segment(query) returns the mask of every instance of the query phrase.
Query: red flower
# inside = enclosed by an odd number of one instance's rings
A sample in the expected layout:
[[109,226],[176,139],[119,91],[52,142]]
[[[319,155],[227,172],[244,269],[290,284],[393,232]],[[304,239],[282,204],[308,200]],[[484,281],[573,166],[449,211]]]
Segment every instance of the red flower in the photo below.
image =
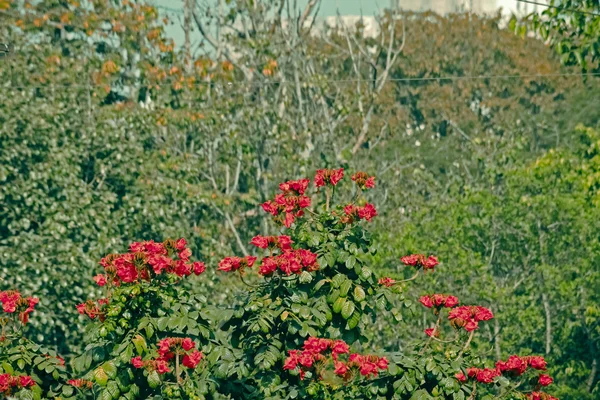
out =
[[474,367],[471,367],[467,369],[467,374],[469,378],[475,377],[479,371],[479,369]]
[[458,372],[460,373],[455,374],[455,378],[460,382],[463,383],[467,381],[467,377],[465,376],[463,372]]
[[546,370],[546,362],[543,356],[530,356],[526,358],[528,362],[531,367],[531,368],[539,370]]
[[161,340],[158,342],[159,350],[158,348],[158,353],[162,356],[169,352],[170,350],[171,345],[171,341],[170,338],[166,338]]
[[339,376],[343,376],[348,372],[348,368],[346,364],[342,362],[338,361],[334,361],[334,369],[335,367],[334,373]]
[[304,268],[308,272],[318,270],[317,255],[305,249],[298,249],[296,250],[291,250],[273,257],[267,257],[263,258],[262,263],[259,269],[259,274],[264,275],[269,275],[273,273],[278,269],[287,275],[291,275],[293,273],[300,274]]
[[375,363],[368,361],[364,361],[360,366],[360,374],[366,377],[370,377],[370,375],[378,376],[378,371],[377,366]]
[[395,280],[389,277],[382,277],[384,278],[380,278],[378,281],[379,284],[384,286],[389,287],[393,286],[395,284]]
[[167,361],[161,360],[156,360],[155,363],[156,371],[160,374],[164,374],[170,372]]
[[179,238],[175,243],[175,249],[178,251],[183,251],[186,247],[187,243],[185,239],[183,238]]
[[276,203],[275,203],[271,201],[268,201],[262,204],[261,205],[261,206],[265,212],[272,214],[273,216],[277,216],[279,211],[279,208]]
[[342,222],[353,223],[357,219],[364,219],[370,222],[372,218],[378,215],[375,208],[372,204],[368,203],[363,207],[359,207],[352,204],[350,204],[344,207],[344,211],[347,217],[342,220]]
[[189,259],[191,255],[192,254],[190,249],[188,248],[186,248],[184,249],[178,253],[178,255],[179,259],[185,261],[189,261]]
[[409,266],[413,266],[419,268],[423,268],[424,270],[431,269],[433,270],[435,266],[439,264],[438,260],[435,256],[431,256],[427,257],[422,254],[414,254],[402,257],[401,260],[405,265]]
[[497,376],[499,376],[499,373],[494,369],[484,368],[486,369],[479,370],[476,375],[476,378],[478,382],[487,384],[492,383]]
[[421,296],[419,299],[419,300],[424,306],[428,308],[432,308],[433,307],[433,303],[431,297],[429,296]]
[[205,264],[202,262],[194,262],[193,265],[193,271],[195,275],[199,275],[205,272],[206,268],[205,269]]
[[548,394],[541,392],[534,392],[527,394],[527,398],[530,400],[558,400],[558,399]]
[[492,312],[487,308],[480,306],[461,306],[451,309],[448,317],[454,327],[459,328],[464,327],[468,331],[472,331],[478,328],[478,321],[485,321],[493,318]]
[[35,384],[34,380],[30,377],[32,376],[19,376],[19,382],[20,386],[25,388],[28,387],[34,386]]
[[332,186],[336,186],[343,177],[344,173],[343,167],[338,170],[330,169],[323,169],[317,170],[314,180],[316,187],[321,187],[327,184],[331,184]]
[[195,342],[190,338],[185,338],[182,342],[182,347],[185,351],[189,351],[190,350],[196,346]]
[[511,355],[506,362],[500,361],[496,362],[496,367],[499,371],[504,372],[509,372],[515,375],[522,375],[526,371],[527,367],[527,363],[526,359],[524,359],[516,355]]
[[194,370],[201,360],[203,356],[203,354],[197,350],[195,350],[187,356],[186,354],[183,358],[182,364],[187,367]]
[[284,370],[292,370],[296,368],[299,360],[299,353],[301,353],[297,350],[289,350],[288,352],[289,356],[284,362]]
[[91,389],[93,385],[93,382],[83,379],[72,379],[67,381],[67,383],[72,386],[79,388],[84,388]]
[[458,305],[458,301],[457,297],[441,294],[435,294],[427,296],[422,296],[419,300],[425,307],[430,308],[434,307],[438,308],[445,307],[450,308],[454,307]]
[[279,248],[283,251],[289,250],[291,249],[291,245],[293,242],[289,236],[283,235],[281,235],[277,237],[277,241],[276,243]]
[[131,359],[131,362],[134,368],[138,369],[143,367],[144,364],[140,355]]
[[312,355],[310,351],[303,351],[298,359],[298,361],[302,366],[306,367],[310,367],[312,366],[314,362],[314,358],[313,353]]
[[543,386],[547,386],[551,384],[553,381],[553,377],[552,379],[549,375],[543,374],[541,374],[538,381],[539,385]]
[[347,343],[342,340],[335,340],[331,346],[331,350],[334,355],[343,354],[349,353],[349,347]]
[[103,286],[107,284],[106,276],[101,274],[99,274],[95,276],[93,278],[96,283],[97,284],[102,287]]
[[445,302],[445,307],[450,308],[456,307],[457,306],[459,302],[457,297],[453,296],[447,296]]
[[314,337],[309,337],[304,343],[303,349],[313,354],[321,353],[327,349],[332,344],[331,340],[318,338]]
[[368,203],[363,207],[358,209],[358,215],[360,219],[365,219],[370,222],[372,218],[378,215],[376,210],[374,206],[372,204]]
[[432,336],[436,336],[436,338],[438,333],[435,328],[427,328],[429,329],[425,329],[424,333],[425,332],[427,336],[431,337]]
[[352,180],[357,184],[357,186],[364,190],[369,188],[373,188],[375,185],[375,177],[373,176],[369,176],[367,173],[363,172],[357,172],[352,176]]
[[429,256],[423,263],[423,266],[424,270],[430,269],[434,269],[435,266],[439,264],[437,257],[433,256]]
[[259,235],[257,235],[249,242],[259,248],[265,249],[268,248],[269,244],[269,239],[270,238]]
[[389,364],[388,360],[384,357],[380,357],[377,363],[378,368],[382,370],[386,370],[387,369]]
[[189,276],[192,272],[192,265],[188,264],[184,261],[180,259],[176,261],[175,266],[174,273],[181,277],[185,276]]

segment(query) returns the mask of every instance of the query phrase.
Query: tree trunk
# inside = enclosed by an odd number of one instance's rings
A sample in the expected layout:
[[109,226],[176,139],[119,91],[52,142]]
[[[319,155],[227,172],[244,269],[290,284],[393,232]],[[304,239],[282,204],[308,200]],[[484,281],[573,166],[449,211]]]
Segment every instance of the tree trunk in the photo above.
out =
[[500,328],[498,318],[494,318],[494,345],[496,356],[496,357],[499,361],[501,358],[501,347]]
[[591,369],[590,374],[586,383],[587,393],[591,393],[594,387],[597,371],[598,363],[596,351],[596,347],[595,343],[592,339],[588,333],[589,348],[590,354],[593,360]]
[[184,0],[184,34],[185,62],[185,69],[188,76],[191,72],[191,41],[190,37],[191,27],[192,5],[192,0]]
[[544,307],[546,320],[546,327],[545,354],[547,355],[551,352],[552,338],[551,315],[551,311],[549,301],[546,293],[542,294],[542,299]]

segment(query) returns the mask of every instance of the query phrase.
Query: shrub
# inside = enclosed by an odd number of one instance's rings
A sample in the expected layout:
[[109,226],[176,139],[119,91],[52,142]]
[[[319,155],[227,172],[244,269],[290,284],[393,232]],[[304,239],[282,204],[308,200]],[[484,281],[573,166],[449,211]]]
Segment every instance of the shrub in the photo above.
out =
[[[352,175],[352,190],[344,195],[344,170],[317,170],[314,193],[309,192],[309,179],[283,182],[277,195],[261,206],[283,230],[272,236],[257,235],[251,240],[259,255],[231,256],[219,261],[218,270],[237,275],[249,287],[244,300],[230,312],[224,312],[221,321],[209,317],[205,297],[190,295],[179,283],[191,275],[202,275],[206,265],[190,261],[191,253],[185,239],[131,243],[128,253],[107,255],[100,263],[104,271],[93,278],[106,292],[105,297],[77,305],[78,311],[89,319],[85,351],[72,362],[74,376],[67,381],[62,359],[23,338],[22,330],[38,299],[22,297],[18,292],[1,292],[0,300],[8,317],[2,317],[2,369],[0,391],[23,398],[59,397],[64,398],[133,399],[164,398],[192,399],[213,398],[285,399],[304,398],[331,399],[357,398],[456,399],[555,399],[539,390],[551,384],[553,379],[545,373],[546,361],[540,356],[512,356],[493,365],[485,365],[485,354],[472,348],[472,341],[481,324],[495,317],[489,309],[479,305],[461,305],[458,298],[449,294],[424,294],[418,301],[430,310],[436,321],[411,348],[385,355],[368,348],[370,329],[380,312],[392,312],[398,321],[403,320],[398,305],[410,310],[412,301],[404,297],[405,288],[422,274],[433,273],[439,262],[435,255],[411,254],[399,259],[404,268],[414,271],[411,278],[376,277],[368,265],[377,248],[364,225],[378,215],[375,206],[365,200],[365,192],[375,186],[375,178],[363,172]],[[257,276],[247,277],[254,268]]]

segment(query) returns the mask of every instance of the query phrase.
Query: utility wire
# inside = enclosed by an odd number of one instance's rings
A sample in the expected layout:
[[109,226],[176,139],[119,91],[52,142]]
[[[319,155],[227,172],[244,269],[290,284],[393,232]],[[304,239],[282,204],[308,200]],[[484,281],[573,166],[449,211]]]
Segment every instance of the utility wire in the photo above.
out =
[[549,8],[552,8],[557,9],[561,11],[565,11],[577,13],[586,14],[595,16],[600,17],[600,14],[588,11],[584,11],[575,9],[552,5],[548,4],[541,3],[529,0],[515,0],[518,2],[524,3],[541,6]]
[[[600,76],[600,72],[596,73],[566,73],[544,74],[497,75],[454,76],[436,77],[408,78],[392,78],[387,80],[387,82],[416,82],[439,81],[481,80],[492,79],[514,79],[537,78],[564,77],[585,77]],[[277,85],[296,85],[296,81],[259,81],[249,82],[245,81],[223,82],[216,82],[198,81],[191,84],[195,86],[198,85],[228,86],[239,85],[246,87],[254,86]],[[14,86],[10,85],[0,86],[0,89],[32,89],[55,88],[90,88],[111,86],[111,83],[105,84],[83,85],[75,84],[71,85],[67,84],[29,85]],[[326,80],[322,81],[316,80],[314,82],[304,81],[299,82],[302,84],[308,84],[339,83],[343,84],[372,83],[372,80],[364,79],[350,79],[346,80]],[[154,86],[165,86],[178,82],[185,86],[189,85],[188,82],[177,80],[167,80],[157,83],[145,82],[140,85],[151,87]]]

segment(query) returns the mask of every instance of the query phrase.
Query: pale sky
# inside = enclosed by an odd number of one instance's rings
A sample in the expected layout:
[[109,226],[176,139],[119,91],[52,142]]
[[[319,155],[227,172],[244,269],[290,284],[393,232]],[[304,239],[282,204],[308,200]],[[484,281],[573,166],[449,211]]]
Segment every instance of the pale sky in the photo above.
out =
[[[389,8],[392,3],[398,4],[398,0],[322,0],[322,4],[319,13],[319,17],[335,16],[338,9],[342,15],[360,15],[371,16],[376,14],[381,10]],[[161,12],[169,15],[174,23],[167,28],[167,34],[174,38],[177,45],[183,44],[183,31],[181,27],[183,0],[149,0],[157,6]],[[493,9],[501,7],[508,14],[518,10],[520,14],[528,13],[537,9],[541,11],[542,7],[534,6],[524,3],[520,3],[516,0],[485,0]],[[303,8],[308,0],[297,0],[299,8]],[[193,41],[199,39],[197,31],[192,37]],[[429,0],[424,0],[422,4],[434,4]],[[547,0],[536,0],[540,2],[544,2]]]
[[[378,9],[381,10],[389,8],[391,0],[323,0],[319,14],[321,17],[330,16],[335,16],[338,9],[342,15],[360,15],[361,11],[364,16],[376,14]],[[181,12],[171,11],[170,10],[182,10],[183,4],[183,0],[154,0],[153,2],[156,6],[169,8],[168,10],[159,7],[159,11],[168,14],[175,23],[167,28],[167,33],[174,38],[176,44],[181,45],[183,41],[183,33],[179,21],[182,17]],[[300,7],[306,4],[307,0],[297,0]],[[193,39],[198,37],[193,35]]]

